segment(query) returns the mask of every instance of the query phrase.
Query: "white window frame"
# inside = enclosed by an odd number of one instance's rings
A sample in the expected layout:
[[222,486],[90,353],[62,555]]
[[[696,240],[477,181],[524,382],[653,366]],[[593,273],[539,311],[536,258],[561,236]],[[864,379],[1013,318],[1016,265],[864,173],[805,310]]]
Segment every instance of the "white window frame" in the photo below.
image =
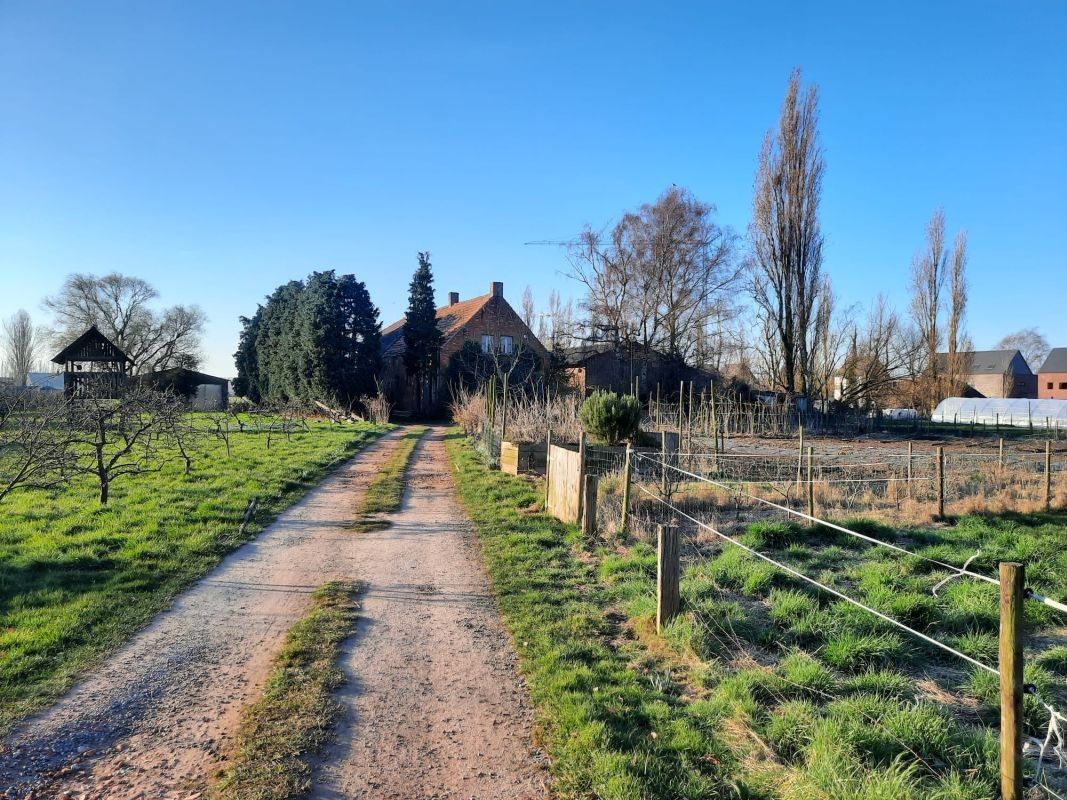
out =
[[484,354],[492,354],[495,344],[493,335],[489,334],[481,334],[481,352]]
[[511,336],[505,336],[503,335],[499,337],[499,349],[502,355],[512,355],[514,351],[514,338]]

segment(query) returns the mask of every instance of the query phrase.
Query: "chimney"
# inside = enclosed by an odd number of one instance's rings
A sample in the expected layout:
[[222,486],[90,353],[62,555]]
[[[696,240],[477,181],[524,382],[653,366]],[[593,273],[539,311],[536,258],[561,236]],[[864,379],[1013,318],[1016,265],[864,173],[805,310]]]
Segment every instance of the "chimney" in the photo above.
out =
[[491,296],[496,297],[503,297],[503,282],[492,282],[490,288],[490,292]]
[[448,297],[448,304],[450,307],[456,305],[459,301],[459,292],[449,292]]

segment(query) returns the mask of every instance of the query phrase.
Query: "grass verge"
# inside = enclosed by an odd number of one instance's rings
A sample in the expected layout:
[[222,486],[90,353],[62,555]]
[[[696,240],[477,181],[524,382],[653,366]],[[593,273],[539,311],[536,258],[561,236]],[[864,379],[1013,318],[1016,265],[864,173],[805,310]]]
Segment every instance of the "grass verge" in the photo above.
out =
[[[257,534],[279,514],[322,480],[329,472],[389,428],[361,423],[341,426],[312,421],[308,430],[276,437],[268,450],[264,432],[231,432],[229,456],[223,441],[204,439],[196,453],[191,474],[186,475],[178,458],[159,471],[125,478],[114,485],[110,505],[100,507],[90,480],[76,480],[53,491],[27,490],[12,495],[0,505],[0,731],[61,696],[91,663],[118,647],[185,588],[215,566],[220,559]],[[259,499],[259,509],[242,536],[239,530],[251,498]]]
[[361,585],[330,581],[316,590],[311,610],[289,630],[282,648],[274,660],[274,666],[261,699],[247,709],[237,739],[233,763],[222,773],[210,796],[215,800],[289,800],[305,796],[311,787],[311,770],[305,755],[320,749],[328,739],[340,709],[331,694],[343,683],[343,675],[336,663],[339,645],[354,629]]
[[390,523],[384,516],[398,511],[403,495],[405,474],[412,454],[419,440],[426,430],[424,426],[416,426],[404,433],[393,453],[383,466],[380,472],[374,477],[357,506],[355,519],[351,527],[358,532],[368,532],[387,528]]
[[727,782],[734,756],[717,735],[722,716],[705,703],[683,703],[674,675],[632,643],[609,612],[612,604],[599,585],[594,564],[584,557],[579,531],[535,510],[541,504],[540,486],[484,467],[460,433],[454,432],[447,441],[461,501],[477,531],[490,580],[505,623],[514,641],[537,713],[537,739],[552,758],[553,790],[555,798],[599,798],[603,800],[645,800],[652,798],[748,797],[746,787]]

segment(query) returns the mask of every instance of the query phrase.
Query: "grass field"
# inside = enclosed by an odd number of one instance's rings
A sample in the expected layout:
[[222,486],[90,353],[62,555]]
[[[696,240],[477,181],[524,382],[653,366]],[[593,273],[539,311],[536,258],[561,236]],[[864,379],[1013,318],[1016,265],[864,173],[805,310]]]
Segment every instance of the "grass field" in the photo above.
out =
[[[505,618],[516,639],[538,708],[543,743],[553,756],[562,796],[618,798],[737,797],[788,800],[990,800],[997,796],[997,677],[984,673],[732,547],[697,537],[687,546],[680,615],[660,637],[654,627],[655,553],[646,543],[616,538],[596,546],[539,513],[539,484],[487,471],[460,443],[452,443],[464,501],[478,528]],[[944,575],[926,562],[820,529],[765,523],[747,526],[742,541],[990,665],[996,664],[997,588],[969,580],[954,580],[934,597],[930,589]],[[1067,588],[1067,514],[964,518],[957,525],[896,530],[852,520],[853,527],[938,560],[961,564],[981,546],[972,569],[994,575],[997,560],[1020,560],[1027,564],[1030,586],[1057,597]],[[1049,700],[1067,703],[1067,654],[1064,621],[1048,608],[1029,603],[1027,676]],[[1026,706],[1030,734],[1048,719],[1031,699]]]
[[369,532],[386,528],[390,523],[383,517],[398,510],[403,496],[406,470],[413,452],[419,440],[426,430],[424,426],[415,426],[403,434],[395,450],[370,483],[357,505],[355,518],[351,527],[358,532]]
[[[161,471],[123,478],[114,485],[109,506],[100,506],[89,481],[76,481],[55,492],[21,491],[7,498],[0,510],[0,730],[61,694],[88,664],[120,644],[171,600],[183,588],[213,567],[221,558],[263,528],[276,515],[317,483],[328,471],[386,429],[365,424],[338,426],[312,422],[309,431],[275,436],[268,452],[265,433],[230,433],[232,456],[228,458],[223,442],[207,438],[189,476],[178,459],[167,464]],[[259,509],[243,537],[238,531],[251,498],[259,498]]]

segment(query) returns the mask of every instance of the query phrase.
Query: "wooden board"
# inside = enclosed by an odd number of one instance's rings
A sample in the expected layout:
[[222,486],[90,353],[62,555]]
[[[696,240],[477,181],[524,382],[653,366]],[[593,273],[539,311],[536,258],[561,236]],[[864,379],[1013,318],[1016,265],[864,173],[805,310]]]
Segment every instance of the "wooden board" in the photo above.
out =
[[552,445],[548,460],[548,480],[549,484],[547,508],[548,512],[562,521],[572,524],[577,524],[579,517],[583,470],[579,453],[561,446]]

